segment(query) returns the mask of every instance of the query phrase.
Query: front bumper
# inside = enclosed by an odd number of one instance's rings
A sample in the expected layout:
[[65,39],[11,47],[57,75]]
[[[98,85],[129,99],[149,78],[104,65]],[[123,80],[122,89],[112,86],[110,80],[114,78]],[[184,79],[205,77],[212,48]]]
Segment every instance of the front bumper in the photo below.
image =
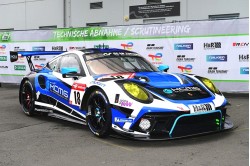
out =
[[[233,128],[233,123],[230,119],[228,115],[226,115],[226,110],[215,110],[207,112],[193,114],[180,112],[181,113],[148,113],[144,115],[131,127],[131,131],[124,131],[121,129],[118,130],[114,128],[117,133],[126,137],[139,140],[163,140],[180,138],[193,136],[198,135],[205,134],[227,130]],[[140,119],[148,119],[151,123],[151,127],[146,131],[142,131],[139,126]]]

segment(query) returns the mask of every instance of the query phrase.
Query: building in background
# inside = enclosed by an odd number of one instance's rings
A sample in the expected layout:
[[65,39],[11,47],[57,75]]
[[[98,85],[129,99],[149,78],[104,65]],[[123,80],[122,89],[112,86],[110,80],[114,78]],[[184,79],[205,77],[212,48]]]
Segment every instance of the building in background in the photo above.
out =
[[16,30],[37,29],[60,28],[95,26],[106,26],[123,25],[140,24],[157,23],[172,22],[188,20],[224,19],[248,17],[249,15],[249,0],[175,0],[98,0],[0,0],[0,15],[1,21],[0,26],[0,30]]

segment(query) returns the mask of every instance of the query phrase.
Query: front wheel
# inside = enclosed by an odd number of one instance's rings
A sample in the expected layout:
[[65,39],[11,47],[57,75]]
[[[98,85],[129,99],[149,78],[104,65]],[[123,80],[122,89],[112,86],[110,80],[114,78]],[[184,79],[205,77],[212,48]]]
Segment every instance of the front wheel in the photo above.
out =
[[29,116],[32,116],[34,113],[34,105],[35,95],[33,87],[29,80],[26,80],[22,85],[20,90],[21,90],[20,94],[20,98],[22,109],[25,114]]
[[90,95],[87,104],[87,122],[90,129],[93,134],[99,137],[103,137],[108,136],[110,131],[112,122],[111,119],[111,110],[110,105],[107,98],[105,94],[101,89],[96,89],[98,90],[94,90]]

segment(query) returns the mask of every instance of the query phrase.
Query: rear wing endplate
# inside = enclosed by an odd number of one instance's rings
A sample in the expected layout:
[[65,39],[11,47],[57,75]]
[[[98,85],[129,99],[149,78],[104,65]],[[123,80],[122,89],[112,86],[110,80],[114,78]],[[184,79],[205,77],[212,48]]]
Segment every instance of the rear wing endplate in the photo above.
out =
[[24,57],[26,57],[29,67],[31,71],[35,71],[35,68],[31,59],[32,56],[49,55],[58,55],[63,53],[67,51],[10,51],[10,61],[13,62],[17,61],[18,59],[18,55],[20,55]]

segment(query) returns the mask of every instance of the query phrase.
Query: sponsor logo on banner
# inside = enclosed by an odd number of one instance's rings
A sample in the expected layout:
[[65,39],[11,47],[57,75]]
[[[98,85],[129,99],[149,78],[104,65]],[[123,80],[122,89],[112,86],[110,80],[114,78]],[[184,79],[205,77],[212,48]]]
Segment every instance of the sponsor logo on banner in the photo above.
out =
[[162,53],[158,53],[154,54],[149,54],[148,57],[150,57],[152,61],[153,64],[162,64],[163,63],[162,60],[162,55],[163,57]]
[[45,57],[35,56],[34,55],[34,60],[37,61],[46,61],[46,58]]
[[193,66],[189,64],[185,66],[178,66],[178,68],[182,71],[180,72],[184,72],[188,73],[192,72],[192,70]]
[[16,55],[11,55],[12,57],[12,59],[16,59],[18,60],[14,62],[17,63],[25,63],[25,57],[24,57],[19,54],[17,58]]
[[81,50],[87,48],[84,46],[70,46],[69,49],[69,51],[76,50]]
[[94,45],[94,48],[103,49],[109,48],[109,45],[103,43],[103,44]]
[[177,55],[176,61],[179,62],[194,62],[195,60],[195,58],[186,58],[186,56],[184,55]]
[[240,70],[240,74],[249,74],[249,67],[241,67]]
[[32,51],[45,51],[45,46],[33,46],[32,49]]
[[132,50],[133,46],[133,42],[129,42],[127,43],[123,43],[120,45],[124,48],[122,49],[131,50]]
[[249,54],[244,54],[246,55],[242,54],[239,54],[239,62],[249,62]]
[[249,43],[250,42],[234,42],[233,41],[232,46],[238,48],[244,47],[248,47]]
[[52,51],[63,51],[63,46],[52,46]]
[[0,69],[8,69],[8,66],[0,66]]
[[38,64],[40,65],[35,65],[35,68],[37,69],[41,69],[46,65],[44,64]]
[[164,46],[157,46],[154,44],[147,44],[146,50],[163,50]]
[[0,61],[7,61],[7,56],[0,56]]
[[4,32],[1,39],[3,41],[9,41],[11,37],[11,33],[9,32]]
[[206,61],[209,62],[227,62],[227,55],[207,55],[206,57]]
[[217,67],[208,67],[208,74],[227,74],[228,72],[228,70],[217,69],[219,68]]
[[0,54],[6,54],[6,45],[0,45]]
[[18,47],[20,46],[15,46],[17,47],[14,47],[14,51],[25,51],[25,49]]
[[221,42],[212,42],[210,43],[204,43],[204,45],[203,45],[205,50],[210,49],[214,49],[221,48]]
[[26,70],[26,66],[24,65],[14,65],[14,70],[25,71]]
[[175,44],[174,45],[174,50],[193,50],[193,43],[177,43]]

